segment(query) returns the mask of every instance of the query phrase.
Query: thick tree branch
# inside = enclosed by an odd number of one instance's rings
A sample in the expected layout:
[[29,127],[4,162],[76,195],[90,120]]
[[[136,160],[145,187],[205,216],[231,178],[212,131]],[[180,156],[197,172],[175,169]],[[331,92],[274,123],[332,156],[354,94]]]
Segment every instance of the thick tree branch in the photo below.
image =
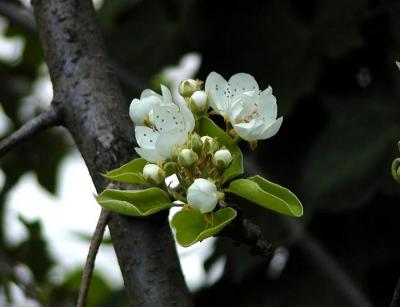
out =
[[[128,107],[114,76],[112,67],[107,59],[103,40],[96,19],[94,8],[91,0],[64,1],[54,0],[37,0],[32,3],[39,33],[54,89],[54,101],[59,102],[63,117],[63,123],[72,136],[84,159],[98,192],[102,191],[108,183],[100,174],[118,167],[133,158],[133,127],[128,115]],[[137,306],[192,306],[192,301],[184,281],[171,232],[166,215],[162,214],[146,219],[134,218],[112,213],[108,224],[116,253],[118,258],[130,304]]]
[[110,211],[106,209],[102,209],[94,234],[91,240],[90,246],[86,261],[80,286],[80,289],[77,301],[77,307],[84,307],[86,304],[87,297],[89,290],[90,282],[92,275],[95,263],[96,256],[98,252],[101,242],[103,238],[104,232],[109,220],[111,215]]
[[[0,14],[6,17],[11,22],[25,31],[32,34],[37,34],[37,28],[36,23],[30,10],[21,5],[16,4],[8,2],[4,2],[4,0],[0,0]],[[114,69],[115,73],[118,79],[124,87],[134,92],[139,92],[148,86],[140,77],[134,75],[131,71],[127,70],[124,66],[114,60],[110,62]]]
[[23,142],[27,139],[48,128],[59,124],[59,115],[56,107],[52,106],[48,108],[48,109],[26,123],[16,131],[2,140],[0,142],[0,158],[6,153],[17,145]]
[[400,278],[395,289],[393,297],[391,302],[390,307],[400,307]]
[[11,22],[19,27],[25,31],[27,31],[32,34],[36,34],[36,24],[31,11],[24,7],[24,6],[9,2],[2,0],[0,0],[0,14],[8,18]]

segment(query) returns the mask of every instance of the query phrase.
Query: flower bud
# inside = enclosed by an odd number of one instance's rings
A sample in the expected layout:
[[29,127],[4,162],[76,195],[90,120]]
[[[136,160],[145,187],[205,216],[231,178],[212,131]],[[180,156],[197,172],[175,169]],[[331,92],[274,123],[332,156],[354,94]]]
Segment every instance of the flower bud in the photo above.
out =
[[193,133],[190,138],[189,143],[190,146],[192,150],[194,150],[196,152],[200,152],[203,146],[203,143],[200,137],[197,133]]
[[219,149],[219,146],[217,140],[209,136],[202,136],[201,139],[203,143],[203,149],[204,151],[213,153]]
[[184,167],[189,167],[194,165],[198,159],[198,156],[193,150],[189,149],[183,149],[178,156],[178,164]]
[[188,204],[193,208],[200,211],[202,213],[207,213],[213,211],[217,204],[219,198],[219,194],[216,187],[214,183],[208,180],[201,178],[199,178],[194,180],[193,184],[188,188],[187,197]]
[[212,161],[213,165],[220,169],[224,169],[228,167],[232,160],[232,156],[229,150],[225,149],[221,149],[221,150],[216,151],[212,159]]
[[150,183],[156,185],[160,185],[165,179],[165,174],[164,170],[159,167],[158,165],[154,164],[148,164],[144,166],[143,171],[143,175],[145,180]]
[[204,113],[208,108],[208,95],[203,91],[195,91],[190,98],[189,102],[189,106],[191,110],[195,113]]
[[198,90],[200,86],[200,82],[192,79],[187,79],[183,81],[182,81],[179,86],[179,92],[181,96],[186,97],[190,97],[194,92]]

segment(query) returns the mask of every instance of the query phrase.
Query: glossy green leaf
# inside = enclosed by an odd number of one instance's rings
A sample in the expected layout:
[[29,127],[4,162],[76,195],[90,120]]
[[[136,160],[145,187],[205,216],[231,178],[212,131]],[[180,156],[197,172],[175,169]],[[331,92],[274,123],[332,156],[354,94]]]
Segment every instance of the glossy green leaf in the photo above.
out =
[[168,209],[173,206],[166,192],[158,188],[154,187],[142,190],[121,190],[107,189],[97,196],[97,200],[100,205],[105,208],[124,215],[135,216],[147,216],[162,210]]
[[144,158],[139,158],[133,160],[122,166],[118,168],[108,172],[105,174],[103,176],[110,180],[119,182],[123,183],[144,185],[147,184],[143,177],[141,173],[144,167],[147,162]]
[[198,120],[197,125],[198,133],[202,136],[208,135],[217,139],[219,144],[225,146],[232,153],[233,159],[231,164],[224,172],[222,178],[222,183],[227,182],[240,175],[243,174],[243,158],[242,153],[239,147],[233,140],[230,136],[217,126],[213,121],[208,118],[202,118]]
[[175,214],[172,219],[171,224],[176,230],[176,239],[181,246],[187,247],[205,239],[216,235],[235,218],[237,213],[234,209],[228,207],[214,212],[213,221],[212,225],[208,224],[202,213],[196,210],[185,208]]
[[256,176],[245,179],[239,179],[230,183],[229,188],[224,191],[226,191],[237,195],[259,205],[277,212],[288,215],[298,217],[303,216],[303,208],[301,203],[297,197],[288,189],[267,180],[259,176]]

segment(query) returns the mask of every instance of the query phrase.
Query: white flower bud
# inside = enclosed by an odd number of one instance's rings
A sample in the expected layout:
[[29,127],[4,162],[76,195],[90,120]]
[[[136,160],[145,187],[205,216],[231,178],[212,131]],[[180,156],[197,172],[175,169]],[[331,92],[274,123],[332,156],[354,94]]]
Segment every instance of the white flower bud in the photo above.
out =
[[225,149],[220,150],[216,151],[212,159],[213,165],[221,169],[224,169],[228,167],[232,160],[232,156],[229,150]]
[[203,150],[205,150],[207,152],[212,152],[212,153],[218,150],[219,148],[219,146],[217,140],[209,136],[202,136],[201,139],[203,143]]
[[201,178],[194,180],[193,184],[188,188],[187,197],[188,204],[193,208],[200,211],[202,213],[207,213],[213,211],[217,204],[219,198],[219,194],[215,185],[215,184],[208,180]]
[[205,112],[208,108],[208,95],[203,91],[195,91],[190,98],[189,102],[189,106],[191,110],[195,113],[201,113]]
[[195,163],[198,159],[198,156],[193,150],[189,149],[183,149],[178,156],[178,164],[184,167],[189,167],[195,164]]
[[159,167],[158,165],[154,164],[146,164],[143,169],[143,173],[144,179],[148,182],[152,184],[159,185],[165,180],[165,174],[164,170]]
[[190,97],[195,91],[199,89],[200,85],[198,81],[191,79],[187,79],[183,81],[182,81],[179,86],[179,92],[181,96],[186,97]]

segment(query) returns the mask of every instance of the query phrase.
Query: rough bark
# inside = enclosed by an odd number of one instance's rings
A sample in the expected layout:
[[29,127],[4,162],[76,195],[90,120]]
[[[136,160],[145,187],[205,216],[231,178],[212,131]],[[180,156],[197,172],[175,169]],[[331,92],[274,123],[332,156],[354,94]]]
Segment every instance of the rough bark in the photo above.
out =
[[[60,110],[62,123],[71,134],[83,157],[98,191],[103,190],[108,183],[99,174],[117,167],[133,158],[133,128],[128,117],[127,107],[106,56],[104,45],[96,20],[94,9],[90,0],[37,0],[32,3],[40,37],[54,89],[54,102]],[[159,215],[150,219],[136,219],[113,214],[109,223],[110,231],[123,276],[130,304],[136,306],[188,306],[192,305],[180,268],[173,239],[165,215]]]

